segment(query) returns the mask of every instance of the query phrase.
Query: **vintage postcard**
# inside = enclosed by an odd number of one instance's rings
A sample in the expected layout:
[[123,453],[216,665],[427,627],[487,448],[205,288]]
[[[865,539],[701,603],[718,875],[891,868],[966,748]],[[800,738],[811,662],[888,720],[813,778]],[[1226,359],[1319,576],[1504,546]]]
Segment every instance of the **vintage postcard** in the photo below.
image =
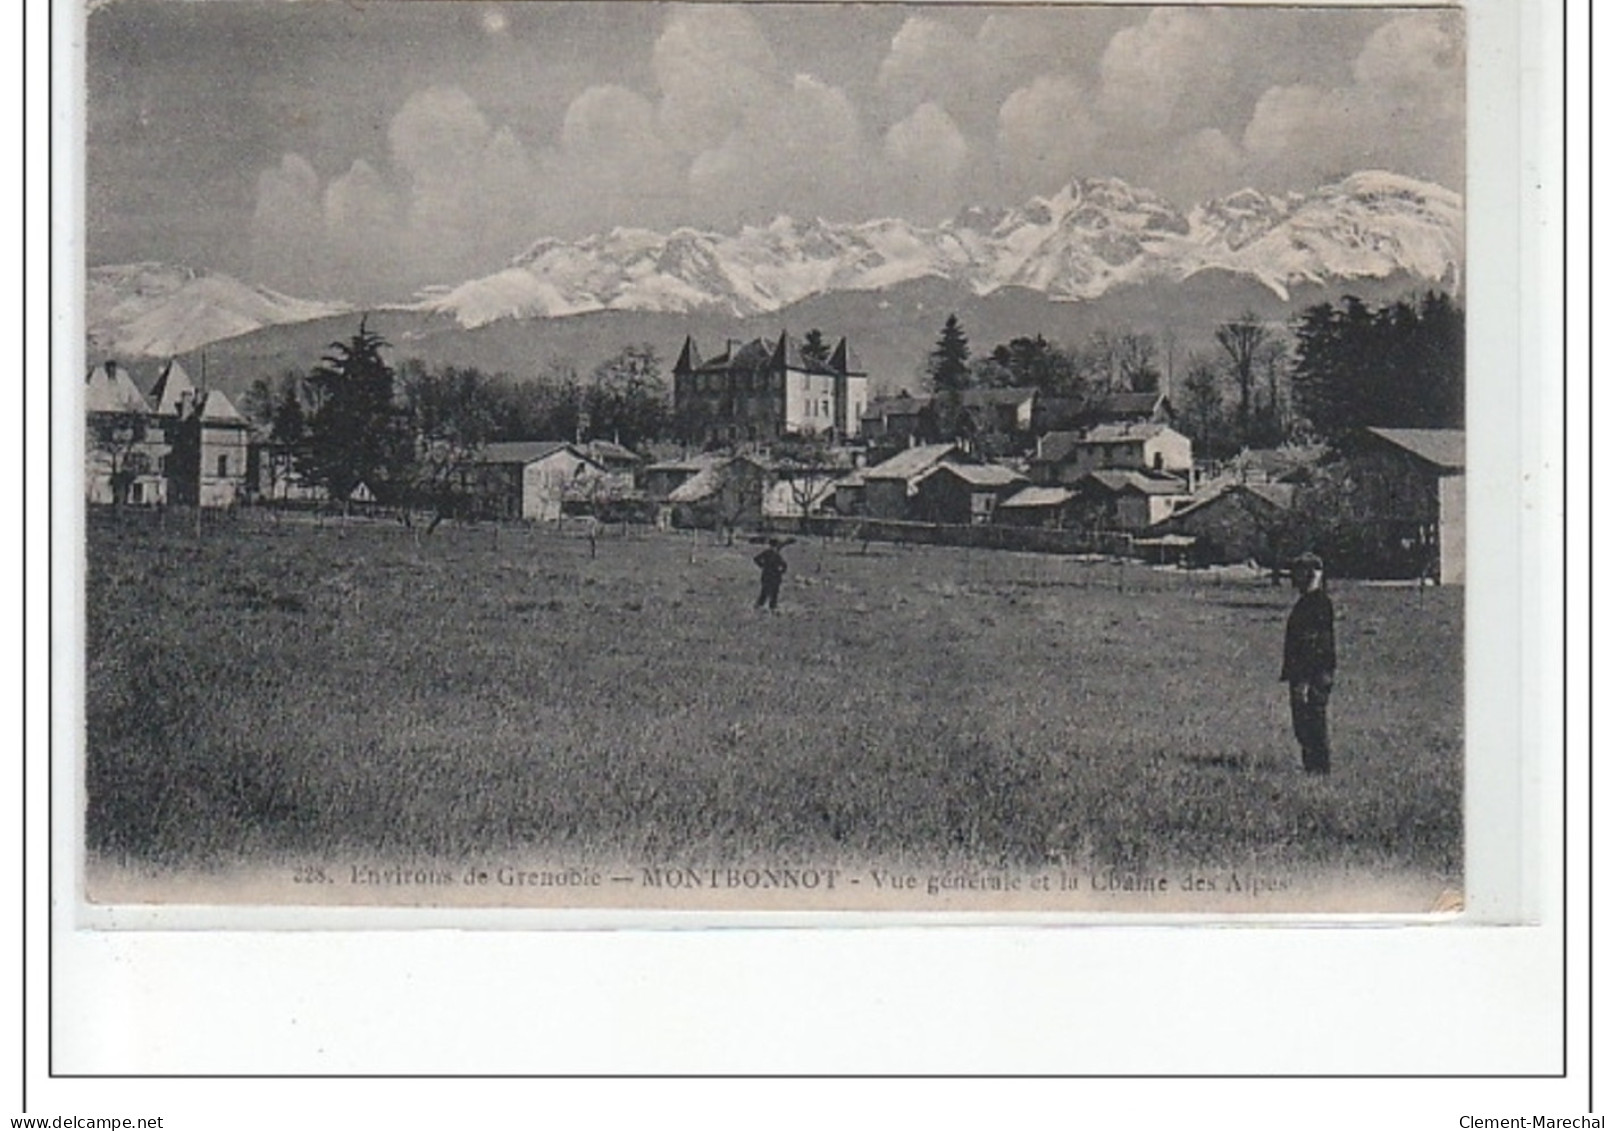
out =
[[82,728],[57,739],[74,764],[83,905],[626,909],[736,912],[1422,914],[1465,907],[1466,11],[1450,7],[372,2],[363,4],[114,0],[91,5],[84,24],[82,356],[68,379],[82,384]]

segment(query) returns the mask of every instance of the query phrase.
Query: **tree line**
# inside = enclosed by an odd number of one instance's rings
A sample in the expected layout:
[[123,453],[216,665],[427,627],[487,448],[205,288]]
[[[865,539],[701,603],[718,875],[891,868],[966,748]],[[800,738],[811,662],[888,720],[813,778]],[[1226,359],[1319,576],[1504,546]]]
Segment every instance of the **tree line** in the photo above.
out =
[[999,344],[983,355],[973,357],[966,332],[956,315],[948,316],[924,368],[936,406],[934,426],[940,438],[955,438],[971,429],[974,420],[960,409],[962,394],[973,388],[1024,387],[1067,402],[1073,420],[1112,392],[1160,392],[1170,375],[1178,425],[1206,455],[1216,458],[1288,442],[1328,441],[1366,425],[1435,428],[1463,427],[1464,313],[1450,295],[1433,291],[1372,308],[1354,296],[1307,307],[1287,325],[1265,321],[1248,311],[1213,328],[1214,351],[1189,353],[1179,361],[1170,337],[1164,352],[1152,334],[1100,330],[1075,347],[1056,345],[1039,334]]
[[277,382],[257,379],[243,398],[243,412],[268,435],[272,447],[289,457],[291,468],[303,483],[324,489],[334,501],[349,501],[362,485],[374,498],[392,504],[447,509],[462,471],[487,443],[539,437],[570,440],[609,439],[632,448],[666,433],[670,413],[658,355],[649,344],[629,345],[582,377],[570,365],[558,363],[533,380],[521,381],[504,374],[448,365],[433,369],[418,359],[407,359],[395,368],[384,356],[390,345],[363,321],[351,338],[336,342],[307,374],[288,372]]

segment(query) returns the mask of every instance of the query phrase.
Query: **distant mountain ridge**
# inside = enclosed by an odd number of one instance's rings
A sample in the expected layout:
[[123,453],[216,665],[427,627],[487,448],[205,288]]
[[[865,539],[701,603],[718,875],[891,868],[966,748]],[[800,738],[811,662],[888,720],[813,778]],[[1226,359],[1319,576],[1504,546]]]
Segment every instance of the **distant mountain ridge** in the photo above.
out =
[[873,291],[924,278],[944,279],[983,297],[1006,288],[1027,288],[1057,300],[1094,300],[1117,286],[1180,281],[1209,270],[1250,277],[1284,300],[1297,285],[1408,275],[1456,289],[1461,285],[1463,250],[1462,197],[1440,186],[1385,172],[1360,172],[1311,192],[1272,196],[1248,189],[1180,212],[1161,196],[1116,179],[1084,179],[1013,209],[969,209],[933,228],[889,218],[848,225],[784,217],[728,235],[682,227],[666,234],[629,227],[575,241],[541,239],[500,272],[424,294],[413,308],[452,317],[468,329],[506,318],[553,318],[605,310],[666,313],[717,312],[743,317],[778,311],[812,296],[847,291]]
[[206,345],[274,325],[312,321],[350,310],[345,304],[297,299],[271,290],[246,284],[226,275],[157,263],[141,263],[95,267],[88,269],[85,314],[92,355],[165,357],[185,353]]
[[[781,219],[729,235],[682,229],[666,234],[626,228],[576,241],[540,240],[502,271],[404,303],[369,308],[371,325],[386,335],[397,356],[524,374],[556,358],[587,368],[630,342],[649,341],[670,358],[687,332],[704,342],[818,326],[853,341],[883,389],[913,385],[943,317],[956,311],[979,349],[1024,333],[1074,345],[1095,329],[1127,327],[1173,341],[1180,356],[1207,347],[1215,323],[1248,309],[1267,319],[1286,320],[1304,305],[1349,293],[1381,301],[1428,287],[1461,289],[1462,199],[1445,188],[1386,173],[1359,173],[1310,193],[1276,197],[1246,189],[1181,213],[1159,196],[1114,180],[1083,180],[1014,208],[970,208],[932,229],[893,219],[846,225]],[[351,332],[358,307],[289,297],[218,274],[148,263],[90,268],[86,310],[91,359],[195,356],[205,346],[214,378],[237,392],[251,378],[310,366],[329,342]]]

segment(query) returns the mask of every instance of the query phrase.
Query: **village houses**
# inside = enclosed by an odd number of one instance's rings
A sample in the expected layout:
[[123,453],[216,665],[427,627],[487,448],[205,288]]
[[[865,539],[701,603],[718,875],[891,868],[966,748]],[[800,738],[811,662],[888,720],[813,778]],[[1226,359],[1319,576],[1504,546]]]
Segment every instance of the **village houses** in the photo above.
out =
[[[1197,468],[1191,440],[1173,427],[1170,402],[1160,393],[1117,393],[1085,406],[1080,426],[1033,434],[1055,405],[1028,389],[971,390],[961,399],[971,420],[959,442],[927,443],[933,398],[904,395],[868,400],[866,379],[842,340],[822,362],[785,333],[773,341],[730,342],[719,356],[704,361],[689,338],[675,372],[677,410],[706,422],[706,439],[728,449],[653,462],[612,441],[505,441],[483,445],[459,469],[457,485],[472,501],[467,512],[503,520],[553,521],[572,511],[599,514],[606,499],[670,526],[724,529],[825,515],[949,526],[1000,525],[1121,537],[1142,555],[1159,546],[1201,564],[1282,560],[1309,539],[1303,512],[1329,507],[1331,552],[1344,570],[1370,576],[1420,576],[1450,584],[1464,581],[1465,434],[1459,430],[1364,428],[1331,444],[1246,451],[1212,469]],[[172,359],[143,381],[125,364],[109,360],[90,369],[85,380],[85,492],[90,503],[227,507],[252,497],[279,503],[320,497],[298,479],[290,455],[262,442],[222,390],[199,388]],[[1028,437],[1023,459],[996,455],[975,440],[986,431]],[[888,456],[862,467],[866,453]]]

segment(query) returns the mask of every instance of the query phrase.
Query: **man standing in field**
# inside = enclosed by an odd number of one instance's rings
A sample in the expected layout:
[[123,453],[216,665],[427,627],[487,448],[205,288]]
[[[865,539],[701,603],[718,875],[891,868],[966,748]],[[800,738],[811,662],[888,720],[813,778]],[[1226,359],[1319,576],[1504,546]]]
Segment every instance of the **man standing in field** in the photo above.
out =
[[1304,771],[1310,774],[1328,774],[1330,767],[1330,750],[1327,726],[1327,705],[1332,689],[1336,664],[1333,605],[1323,586],[1323,562],[1310,552],[1297,559],[1291,569],[1293,585],[1300,594],[1287,620],[1281,680],[1289,684],[1293,731],[1301,746]]
[[762,609],[766,604],[769,609],[777,611],[781,583],[787,570],[787,565],[780,551],[781,544],[777,539],[770,538],[765,549],[753,559],[761,571],[761,586],[755,608]]

